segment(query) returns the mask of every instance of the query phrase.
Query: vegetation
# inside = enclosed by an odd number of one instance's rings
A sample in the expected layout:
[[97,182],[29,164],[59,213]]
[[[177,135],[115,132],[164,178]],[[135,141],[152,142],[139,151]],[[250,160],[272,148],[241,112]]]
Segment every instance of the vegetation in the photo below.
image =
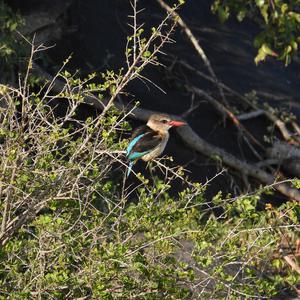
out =
[[[270,297],[299,280],[299,276],[286,267],[281,250],[286,242],[293,244],[296,238],[295,232],[300,212],[296,203],[288,203],[277,209],[268,204],[267,209],[257,210],[262,192],[238,198],[226,199],[220,193],[209,203],[204,197],[205,185],[191,184],[180,192],[177,197],[171,197],[168,192],[175,175],[162,181],[156,179],[151,183],[140,175],[142,183],[136,190],[136,202],[128,201],[132,190],[121,186],[110,179],[113,164],[120,159],[126,142],[118,138],[117,132],[128,128],[124,114],[111,109],[106,117],[70,122],[77,110],[71,104],[66,116],[52,118],[54,110],[32,91],[29,97],[23,99],[22,117],[16,118],[17,91],[2,87],[2,93],[10,102],[1,124],[1,138],[5,141],[0,147],[1,200],[2,224],[1,237],[1,297],[15,299],[73,299],[83,297],[95,299],[155,299],[163,297],[167,299],[188,299],[192,297],[223,299],[228,294],[232,299],[244,297]],[[82,93],[70,93],[67,100],[75,106],[80,100]],[[222,212],[216,216],[213,210],[217,208]],[[25,114],[31,122],[24,122]],[[70,78],[67,83],[72,87],[72,82]]]
[[216,11],[223,22],[227,20],[231,14],[234,14],[240,22],[247,18],[254,20],[261,25],[261,31],[256,37],[254,41],[255,47],[259,49],[255,61],[257,63],[263,60],[268,56],[273,56],[284,61],[287,66],[289,64],[294,54],[298,53],[298,48],[300,40],[300,20],[299,1],[295,0],[291,1],[277,0],[215,0],[212,8],[215,13]]
[[[117,109],[114,102],[128,82],[138,77],[143,78],[141,73],[146,64],[158,64],[157,56],[163,44],[170,41],[169,37],[174,27],[168,15],[162,24],[152,29],[148,38],[139,27],[134,27],[134,35],[129,38],[126,52],[127,70],[108,71],[97,77],[102,79],[101,83],[95,83],[96,74],[90,74],[86,79],[81,79],[62,69],[55,77],[64,82],[63,90],[55,91],[53,82],[46,82],[41,78],[38,86],[31,84],[31,70],[34,55],[42,49],[33,45],[28,65],[21,78],[21,87],[16,87],[6,84],[0,84],[0,99],[6,106],[0,106],[0,221],[1,225],[0,242],[0,299],[212,299],[267,299],[290,290],[300,280],[300,276],[287,262],[295,259],[298,223],[300,216],[299,203],[291,201],[274,208],[268,201],[272,194],[272,186],[265,186],[253,193],[237,197],[219,193],[211,200],[206,199],[204,194],[207,184],[191,183],[181,168],[170,168],[159,162],[153,162],[156,167],[162,167],[163,179],[155,177],[150,180],[137,173],[140,184],[135,187],[126,185],[126,162],[123,151],[128,143],[123,133],[131,129],[127,121],[130,112]],[[108,93],[109,97],[105,112],[82,120],[78,115],[80,106],[92,90],[97,94],[99,103],[104,103],[103,95]],[[171,196],[170,186],[182,179],[186,186],[176,195]],[[292,182],[299,189],[299,179]]]
[[22,25],[23,22],[21,17],[13,12],[10,8],[1,1],[0,4],[0,58],[2,62],[1,67],[2,74],[4,73],[10,72],[10,65],[15,63],[18,58],[20,58],[24,48],[18,46],[19,43],[16,37],[13,33],[14,33],[18,26]]

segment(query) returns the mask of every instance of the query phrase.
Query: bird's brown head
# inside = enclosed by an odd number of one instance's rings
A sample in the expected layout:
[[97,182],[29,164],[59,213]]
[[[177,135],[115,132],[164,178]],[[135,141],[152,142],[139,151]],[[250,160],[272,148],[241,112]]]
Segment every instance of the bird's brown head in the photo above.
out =
[[148,121],[147,125],[155,131],[164,132],[168,131],[171,127],[177,127],[186,125],[186,123],[182,121],[172,119],[169,115],[163,114],[154,114],[152,115],[151,115]]

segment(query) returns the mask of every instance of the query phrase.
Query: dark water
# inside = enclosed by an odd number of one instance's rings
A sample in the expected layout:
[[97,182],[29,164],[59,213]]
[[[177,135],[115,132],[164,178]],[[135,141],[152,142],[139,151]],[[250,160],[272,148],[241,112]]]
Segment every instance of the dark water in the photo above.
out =
[[[251,43],[260,29],[251,22],[240,23],[232,19],[227,24],[221,24],[210,10],[211,1],[205,0],[188,1],[180,13],[195,34],[206,53],[219,79],[241,93],[246,93],[252,90],[277,95],[276,99],[270,98],[260,98],[259,101],[267,101],[272,104],[281,107],[285,107],[300,116],[299,66],[295,63],[285,68],[281,62],[270,60],[257,66],[253,63],[256,52]],[[59,64],[72,53],[72,58],[69,68],[74,69],[80,69],[83,74],[93,71],[116,70],[123,66],[125,61],[124,53],[126,42],[126,37],[132,33],[127,23],[131,21],[127,16],[132,13],[128,0],[75,0],[65,17],[67,21],[65,32],[61,40],[56,41],[56,47],[48,52],[52,65]],[[130,101],[139,100],[142,107],[180,115],[189,108],[191,103],[191,95],[185,93],[171,81],[167,80],[166,69],[149,67],[144,74],[164,90],[165,94],[150,84],[145,84],[138,81],[132,82],[127,89],[133,96],[129,97]],[[243,159],[254,160],[254,157],[242,141],[233,125],[229,122],[224,126],[214,108],[209,104],[200,99],[195,98],[195,102],[200,101],[200,106],[188,118],[189,123],[199,135],[217,146],[221,147]],[[174,157],[176,164],[185,164],[190,172],[191,178],[202,182],[209,178],[214,176],[219,167],[211,160],[188,149],[174,133],[168,145],[165,153]],[[206,71],[201,60],[181,31],[178,27],[173,37],[177,41],[164,49],[166,53],[184,60],[194,67]],[[164,15],[164,11],[158,6],[154,0],[141,0],[138,7],[146,9],[139,14],[140,22],[144,22],[148,28],[159,24]],[[209,190],[209,194],[213,194],[220,190],[237,192],[241,183],[237,176],[221,176],[214,181]],[[176,72],[181,79],[186,80],[216,95],[215,87],[194,74],[183,69],[177,68]],[[243,123],[262,143],[262,136],[266,133],[265,128],[270,124],[262,117]],[[140,163],[137,168],[143,169],[144,165]],[[169,64],[162,56],[162,62]],[[133,126],[140,125],[133,122]]]

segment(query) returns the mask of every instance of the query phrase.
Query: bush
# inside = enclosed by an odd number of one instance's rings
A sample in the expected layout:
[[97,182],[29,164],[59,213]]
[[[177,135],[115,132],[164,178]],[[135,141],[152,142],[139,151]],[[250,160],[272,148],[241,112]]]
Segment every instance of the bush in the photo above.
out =
[[[116,180],[110,180],[114,162],[123,160],[121,149],[125,148],[127,141],[118,139],[118,131],[128,129],[124,114],[118,112],[112,107],[107,115],[80,121],[75,116],[85,90],[78,91],[81,81],[65,77],[67,81],[68,93],[63,93],[70,106],[63,117],[56,116],[51,102],[63,95],[52,95],[49,104],[45,104],[44,98],[32,92],[28,97],[22,99],[22,107],[18,105],[22,92],[2,85],[1,94],[8,100],[8,109],[2,111],[0,156],[1,204],[1,299],[42,299],[73,299],[83,297],[91,299],[176,299],[207,298],[222,299],[229,295],[233,299],[260,297],[270,298],[288,285],[294,285],[300,278],[287,267],[279,250],[285,237],[291,245],[296,240],[294,228],[298,226],[299,207],[292,202],[277,209],[269,205],[267,210],[257,210],[260,194],[224,200],[221,194],[217,195],[210,204],[204,197],[205,185],[191,184],[174,198],[168,194],[173,178],[162,181],[157,179],[151,183],[139,174],[142,184],[136,191],[136,203],[128,202],[129,196],[133,191]],[[211,205],[222,210],[222,215],[215,216]]]
[[[1,83],[0,88],[1,103],[6,103],[0,109],[0,220],[1,224],[0,243],[0,299],[220,299],[269,298],[293,286],[299,279],[299,275],[286,264],[287,258],[296,259],[296,230],[300,213],[298,204],[291,202],[275,208],[270,205],[262,207],[261,195],[270,191],[270,187],[265,187],[253,194],[230,199],[219,194],[211,201],[205,198],[205,184],[190,183],[180,168],[172,171],[172,177],[167,166],[164,180],[156,178],[150,181],[139,174],[140,186],[128,186],[122,172],[116,170],[116,166],[125,166],[124,151],[128,141],[119,135],[131,128],[126,121],[127,113],[118,111],[113,104],[114,98],[131,79],[136,78],[147,63],[156,62],[156,46],[148,54],[149,44],[140,31],[134,39],[129,39],[127,53],[128,71],[124,77],[122,71],[116,73],[109,71],[102,75],[103,82],[99,84],[91,83],[97,75],[93,74],[82,80],[65,71],[60,72],[56,77],[64,81],[63,89],[55,93],[52,88],[54,82],[46,83],[39,77],[40,88],[30,86],[32,59],[22,79],[23,85],[18,89]],[[111,93],[110,104],[105,113],[81,120],[78,115],[81,103],[91,91],[100,93],[99,102],[103,93]],[[182,177],[187,187],[175,196],[171,196],[170,187]],[[153,30],[151,42],[164,39],[169,42],[169,35],[162,35],[160,31]],[[134,51],[128,51],[133,40],[138,41],[139,48]],[[67,104],[62,114],[60,103]]]

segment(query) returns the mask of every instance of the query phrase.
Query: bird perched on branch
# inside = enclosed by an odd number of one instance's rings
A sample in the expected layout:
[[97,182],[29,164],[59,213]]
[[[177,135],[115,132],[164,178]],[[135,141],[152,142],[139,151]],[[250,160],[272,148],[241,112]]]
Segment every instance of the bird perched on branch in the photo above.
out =
[[186,123],[181,121],[172,120],[168,115],[162,114],[154,114],[150,116],[150,117],[146,125],[140,127],[135,130],[132,135],[131,140],[128,146],[126,151],[129,162],[129,166],[127,172],[127,176],[129,175],[134,164],[138,159],[142,159],[143,161],[147,162],[155,158],[161,154],[164,150],[169,138],[169,134],[168,130],[172,127],[176,127],[186,125]]

